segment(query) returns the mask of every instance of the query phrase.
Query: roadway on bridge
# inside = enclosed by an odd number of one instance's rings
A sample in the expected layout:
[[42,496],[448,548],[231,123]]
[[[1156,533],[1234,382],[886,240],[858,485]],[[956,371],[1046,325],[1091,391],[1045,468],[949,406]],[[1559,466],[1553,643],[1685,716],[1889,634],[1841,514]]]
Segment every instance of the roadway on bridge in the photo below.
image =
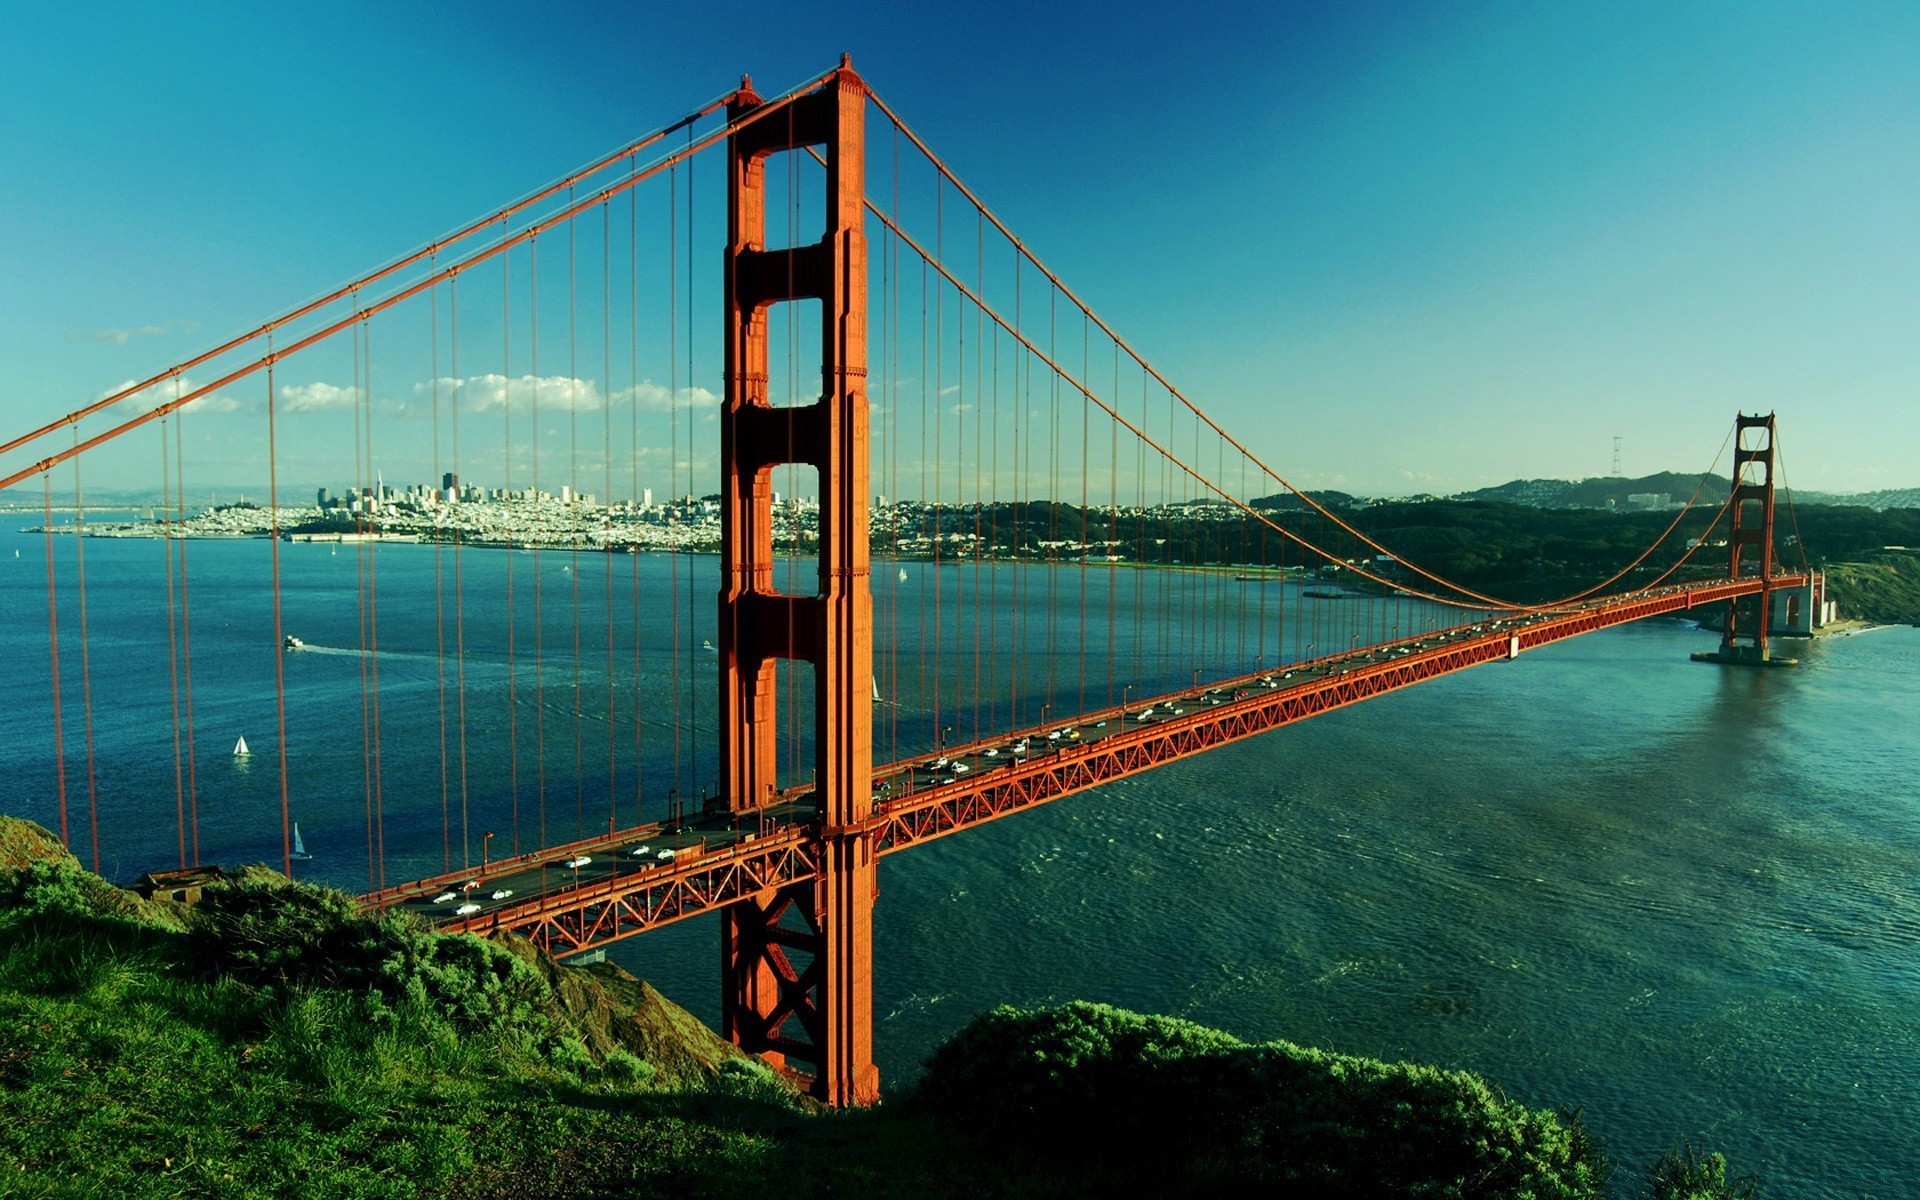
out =
[[[666,878],[685,865],[717,851],[808,824],[817,814],[811,791],[793,791],[762,810],[744,814],[702,813],[679,820],[631,829],[483,865],[464,878],[450,875],[396,888],[369,899],[410,911],[435,924],[485,922],[487,914],[522,909],[534,900],[563,897],[570,892],[603,892],[608,883],[643,884],[647,876]],[[1327,678],[1459,643],[1509,635],[1557,614],[1539,613],[1461,626],[1282,668],[1222,685],[1186,690],[1056,724],[1049,724],[875,769],[875,800],[885,803],[963,781],[977,783],[987,774],[1071,747],[1084,748],[1124,732],[1157,725],[1263,694],[1313,686]]]

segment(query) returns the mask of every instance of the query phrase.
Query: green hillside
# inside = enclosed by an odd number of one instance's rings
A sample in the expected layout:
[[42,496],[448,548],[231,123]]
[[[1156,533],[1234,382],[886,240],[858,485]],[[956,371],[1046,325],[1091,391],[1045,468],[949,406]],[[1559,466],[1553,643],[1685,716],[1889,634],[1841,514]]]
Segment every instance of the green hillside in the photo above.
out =
[[[360,913],[346,896],[291,883],[260,867],[229,874],[191,909],[143,901],[84,872],[50,835],[30,823],[0,816],[0,1197],[447,1197],[453,1200],[630,1197],[1001,1197],[1281,1195],[1315,1197],[1596,1198],[1606,1196],[1607,1162],[1576,1119],[1524,1107],[1472,1074],[1326,1053],[1279,1042],[1253,1045],[1193,1024],[1086,1004],[984,1015],[934,1053],[925,1080],[868,1112],[823,1113],[624,971],[563,967],[528,945],[434,933],[406,916]],[[1748,1194],[1725,1180],[1725,1163],[1686,1152],[1618,1195],[1711,1199]]]

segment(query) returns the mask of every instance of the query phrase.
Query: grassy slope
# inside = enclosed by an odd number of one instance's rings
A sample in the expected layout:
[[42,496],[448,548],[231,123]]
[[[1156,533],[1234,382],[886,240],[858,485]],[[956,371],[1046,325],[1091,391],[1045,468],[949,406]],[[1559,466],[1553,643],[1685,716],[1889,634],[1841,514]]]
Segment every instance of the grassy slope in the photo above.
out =
[[[449,1197],[457,1200],[622,1197],[1013,1197],[1256,1194],[1285,1179],[1290,1196],[1361,1196],[1383,1193],[1492,1198],[1597,1196],[1604,1165],[1559,1118],[1515,1105],[1472,1075],[1325,1054],[1279,1043],[1251,1046],[1198,1026],[1091,1006],[986,1015],[939,1051],[924,1088],[866,1113],[820,1113],[629,975],[558,967],[526,945],[504,948],[351,914],[308,939],[323,955],[279,954],[242,921],[141,904],[84,873],[49,837],[0,817],[0,1197]],[[256,895],[334,920],[323,894],[255,879]],[[498,985],[485,1009],[435,966],[470,967]]]
[[1839,604],[1842,617],[1879,623],[1920,624],[1920,554],[1892,552],[1871,556],[1862,561],[1830,564],[1826,568],[1831,595]]

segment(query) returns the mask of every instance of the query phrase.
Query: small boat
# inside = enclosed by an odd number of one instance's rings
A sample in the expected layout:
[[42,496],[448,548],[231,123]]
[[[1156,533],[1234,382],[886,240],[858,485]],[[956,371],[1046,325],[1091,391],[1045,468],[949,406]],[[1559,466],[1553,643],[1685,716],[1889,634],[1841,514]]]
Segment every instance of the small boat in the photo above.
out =
[[238,738],[233,751],[233,755],[237,758],[244,758],[250,756],[250,750],[244,736]]
[[898,581],[903,583],[908,581],[908,571],[903,567],[901,567],[898,572]]
[[291,652],[304,648],[306,644],[299,637],[289,634],[284,637],[283,642],[283,647],[286,651]]
[[291,859],[298,861],[309,861],[313,857],[306,849],[297,822],[293,825]]
[[872,701],[878,703],[883,701],[877,681],[877,674],[872,676]]

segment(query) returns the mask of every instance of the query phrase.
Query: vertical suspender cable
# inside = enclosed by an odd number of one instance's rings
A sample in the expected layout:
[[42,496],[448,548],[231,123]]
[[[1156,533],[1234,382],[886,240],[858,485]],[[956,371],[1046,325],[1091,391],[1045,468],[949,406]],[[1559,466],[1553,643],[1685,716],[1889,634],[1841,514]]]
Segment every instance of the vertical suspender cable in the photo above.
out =
[[[544,642],[542,549],[545,539],[544,529],[536,527],[528,543],[531,551],[533,572],[532,586],[534,661],[533,666],[535,731],[534,750],[538,814],[538,848],[548,846],[544,674]],[[536,515],[545,507],[540,485],[541,443],[539,337],[538,241],[536,237],[529,241],[529,377],[528,398],[530,414],[531,488]]]
[[[97,778],[96,773],[93,716],[91,704],[90,646],[88,632],[85,556],[84,499],[81,486],[80,459],[76,456],[74,460],[74,531],[76,555],[76,595],[80,638],[83,705],[83,731],[88,791],[89,826],[92,868],[97,875],[100,871],[100,857]],[[75,439],[77,444],[78,435],[76,426]]]
[[603,609],[605,625],[605,721],[606,725],[608,830],[610,834],[617,824],[617,777],[615,669],[614,594],[612,521],[613,504],[612,437],[613,373],[611,359],[611,268],[611,206],[611,202],[602,205],[602,379],[605,392],[602,402],[603,479],[601,496],[603,573]]
[[[270,565],[272,586],[274,675],[275,679],[276,743],[284,873],[292,877],[292,857],[287,737],[286,726],[285,659],[280,566],[280,528],[277,485],[277,440],[274,378],[275,370],[271,357],[266,372],[269,485],[270,544]],[[272,355],[272,335],[268,335],[268,353]]]
[[[186,728],[187,789],[192,866],[200,863],[197,790],[196,734],[194,717],[190,611],[188,581],[188,542],[183,533],[178,540],[180,624]],[[184,409],[174,415],[174,479],[177,491],[176,530],[185,521]]]
[[[518,856],[521,851],[517,682],[517,620],[515,612],[515,554],[513,517],[517,504],[512,485],[512,432],[511,419],[514,385],[511,369],[511,254],[503,254],[501,307],[502,353],[501,412],[502,416],[503,486],[507,499],[503,509],[506,519],[503,537],[506,554],[504,587],[505,597],[508,758],[511,834],[513,855]],[[483,834],[483,864],[486,859],[485,835]]]
[[[367,607],[370,654],[368,661],[371,686],[373,787],[379,881],[379,887],[385,888],[384,775],[382,757],[382,714],[381,710],[377,578],[380,529],[377,522],[367,560]],[[361,324],[364,352],[362,363],[364,377],[361,395],[366,408],[367,451],[369,473],[375,476],[376,497],[381,505],[385,505],[383,474],[374,461],[374,413],[371,397],[372,358],[371,327],[364,320]]]
[[[680,516],[679,378],[678,337],[679,314],[678,285],[679,279],[678,166],[669,170],[668,245],[669,268],[668,291],[669,428],[670,436],[669,472],[670,488],[668,521],[671,528]],[[669,798],[675,808],[683,780],[683,729],[692,712],[682,712],[680,612],[679,607],[681,554],[677,538],[670,538],[670,584],[669,625],[672,631],[670,692],[673,700],[673,767]]]
[[[451,822],[450,803],[451,779],[448,737],[444,575],[444,542],[448,527],[446,520],[437,518],[433,549],[436,647],[435,659],[437,692],[439,764],[443,854],[442,872],[451,870]],[[439,364],[439,288],[433,288],[430,294],[430,380],[432,458],[430,487],[434,492],[433,512],[442,513],[451,502],[445,494],[445,477],[441,471],[440,400],[442,382]]]
[[162,511],[168,513],[167,527],[162,542],[165,558],[169,647],[169,684],[179,866],[183,870],[187,865],[184,775],[182,759],[179,675],[174,568],[174,547],[177,531],[171,520],[172,483],[168,445],[171,425],[175,418],[169,416],[160,423],[160,456],[163,480]]
[[578,435],[579,383],[577,349],[577,221],[570,218],[567,223],[568,235],[569,469],[569,567],[571,602],[573,693],[574,787],[576,798],[576,818],[573,839],[584,835],[584,734],[582,689],[579,545],[582,537],[584,507],[580,493],[578,471]]
[[[463,545],[466,531],[462,526],[455,529],[453,543],[455,630],[456,695],[458,725],[458,757],[463,869],[471,866],[467,704],[465,668]],[[450,402],[451,454],[457,490],[463,492],[464,465],[459,434],[460,404],[466,389],[464,380],[460,373],[458,275],[449,280],[450,374],[453,384]],[[456,503],[464,503],[464,494],[460,494]]]
[[360,392],[362,377],[360,362],[362,325],[357,321],[351,329],[352,347],[353,402],[355,417],[355,444],[354,449],[356,490],[359,494],[355,524],[361,536],[356,545],[356,590],[360,657],[358,661],[360,681],[362,722],[363,807],[367,846],[369,891],[380,888],[374,802],[374,776],[369,682],[370,656],[367,628],[367,561],[369,546],[365,536],[369,527],[370,505],[377,503],[377,495],[369,491],[366,481],[366,432],[364,426],[364,397]]
[[59,656],[58,616],[52,509],[49,474],[43,472],[43,528],[45,540],[50,668],[55,771],[61,842],[71,847],[69,829],[64,748],[63,709],[61,698],[61,670]]

